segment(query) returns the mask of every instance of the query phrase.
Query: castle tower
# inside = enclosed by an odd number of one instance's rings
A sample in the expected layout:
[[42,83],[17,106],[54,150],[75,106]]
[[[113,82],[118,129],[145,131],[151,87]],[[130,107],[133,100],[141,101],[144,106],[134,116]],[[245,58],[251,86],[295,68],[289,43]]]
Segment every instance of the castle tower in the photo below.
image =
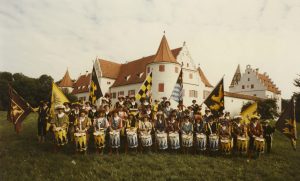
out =
[[67,70],[64,76],[59,83],[58,86],[65,92],[71,93],[73,89],[73,85],[74,83],[70,77],[68,69]]
[[155,56],[155,57],[152,62],[148,64],[146,68],[148,74],[151,70],[152,72],[152,95],[153,100],[158,99],[158,100],[163,97],[165,97],[170,98],[171,94],[176,82],[180,72],[181,66],[176,60],[170,49],[165,35],[163,35],[159,47]]

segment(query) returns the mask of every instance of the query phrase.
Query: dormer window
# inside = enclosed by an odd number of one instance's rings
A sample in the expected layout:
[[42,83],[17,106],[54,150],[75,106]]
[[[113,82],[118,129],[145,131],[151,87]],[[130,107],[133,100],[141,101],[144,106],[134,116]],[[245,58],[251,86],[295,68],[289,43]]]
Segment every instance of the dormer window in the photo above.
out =
[[127,80],[128,81],[130,79],[130,75],[124,77],[126,81]]
[[143,76],[144,72],[140,72],[142,73],[139,73],[136,75],[140,78]]

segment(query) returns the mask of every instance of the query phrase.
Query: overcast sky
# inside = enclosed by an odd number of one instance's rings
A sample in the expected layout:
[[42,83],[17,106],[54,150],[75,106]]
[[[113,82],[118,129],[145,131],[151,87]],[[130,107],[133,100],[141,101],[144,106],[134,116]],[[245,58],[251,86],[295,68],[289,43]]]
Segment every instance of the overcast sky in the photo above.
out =
[[195,63],[200,65],[212,84],[216,84],[220,77],[225,73],[225,80],[228,87],[238,63],[244,72],[247,63],[261,72],[267,72],[275,83],[279,86],[284,98],[289,98],[293,91],[297,90],[292,83],[300,72],[300,0],[190,0],[173,0],[169,1],[155,0],[122,0],[116,1],[112,0],[102,1],[93,0],[89,1],[59,0],[16,0],[12,1],[6,0],[0,0],[0,71],[21,72],[29,76],[37,77],[42,74],[49,74],[56,80],[60,79],[68,68],[73,79],[77,78],[79,74],[91,69],[92,62],[96,57],[123,62],[132,60],[155,53],[165,30],[171,48],[181,47],[185,40]]

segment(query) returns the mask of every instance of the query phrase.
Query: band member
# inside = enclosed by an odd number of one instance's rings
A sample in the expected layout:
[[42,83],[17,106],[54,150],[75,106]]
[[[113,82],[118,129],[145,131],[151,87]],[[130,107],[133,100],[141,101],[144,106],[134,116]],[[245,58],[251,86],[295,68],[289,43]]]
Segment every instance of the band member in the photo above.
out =
[[115,108],[117,108],[121,106],[122,107],[124,107],[124,96],[123,95],[119,95],[118,98],[118,102],[115,104]]
[[90,110],[88,112],[88,116],[91,120],[93,124],[93,120],[94,120],[97,109],[96,105],[92,105]]
[[171,105],[170,101],[165,101],[165,105],[163,111],[165,115],[165,118],[169,118],[170,115],[173,110],[170,106],[171,106]]
[[193,125],[190,121],[190,117],[187,115],[185,115],[184,120],[181,125],[181,133],[182,139],[181,137],[182,148],[184,149],[183,151],[187,153],[188,152],[188,148],[191,147],[192,147],[193,139]]
[[196,100],[193,100],[192,103],[191,108],[192,106],[193,112],[197,112],[200,108],[198,104],[196,104]]
[[171,115],[168,122],[167,123],[167,132],[179,132],[180,128],[178,121],[177,122],[174,115]]
[[154,105],[153,103],[152,108],[153,112],[155,112],[155,113],[159,111],[159,102],[156,98],[156,100],[154,100]]
[[248,130],[247,125],[242,123],[242,117],[240,116],[235,116],[233,120],[234,120],[232,127],[233,126],[232,130],[233,144],[234,150],[238,151],[237,148],[237,138],[239,137],[248,138]]
[[85,101],[84,107],[83,105],[82,109],[85,109],[87,113],[91,110],[91,104],[88,100],[86,103]]
[[146,113],[151,121],[154,120],[153,117],[154,116],[152,110],[151,109],[151,105],[150,104],[146,106],[145,115]]
[[162,100],[159,104],[159,105],[158,109],[160,110],[164,110],[165,106],[165,102],[167,101],[167,97],[162,97]]
[[166,125],[167,127],[165,119],[162,112],[160,111],[158,111],[156,115],[155,125],[154,127],[156,132],[160,132],[158,133],[165,132],[166,130]]
[[[198,132],[198,134],[202,133],[206,135],[207,133],[207,128],[206,124],[203,120],[203,119],[201,115],[201,113],[197,112],[195,115],[194,131],[197,135]],[[194,136],[196,136],[195,134]]]
[[208,122],[208,119],[211,114],[211,113],[210,109],[206,108],[205,111],[205,115],[204,113],[203,120],[204,122]]
[[269,120],[265,120],[263,123],[262,129],[263,127],[263,134],[266,142],[267,150],[266,148],[267,153],[270,153],[272,147],[273,135],[274,131],[275,133],[275,127],[273,127],[270,125],[269,124],[270,121]]
[[231,128],[228,121],[224,119],[220,122],[219,132],[218,130],[218,132],[221,139],[223,138],[227,138],[230,139],[231,137]]
[[72,105],[72,109],[69,115],[69,122],[68,137],[70,141],[73,141],[74,139],[75,125],[74,127],[75,121],[75,120],[79,118],[80,112],[80,104],[78,103],[73,103]]
[[63,104],[65,107],[64,111],[65,113],[66,114],[69,116],[71,112],[70,103],[69,102],[66,102]]
[[[67,131],[69,123],[69,119],[67,115],[64,113],[64,109],[65,107],[63,105],[59,105],[55,107],[57,112],[53,119],[51,121],[52,129],[55,135],[55,141],[57,146],[61,146],[67,143]],[[63,134],[58,134],[61,133]]]
[[211,116],[207,117],[207,129],[210,136],[210,134],[214,134],[218,135],[218,129],[219,125],[217,121],[216,120],[213,115],[209,115]]
[[135,96],[131,96],[130,99],[130,108],[133,109],[137,109],[138,107],[138,105],[135,100]]
[[99,152],[103,154],[103,147],[105,147],[105,143],[107,143],[108,139],[107,128],[109,127],[109,123],[107,118],[104,115],[104,110],[99,110],[101,111],[97,111],[95,117],[93,124],[94,129],[94,133],[103,131],[104,133],[104,138],[102,145],[99,145],[102,143],[98,143],[95,135],[95,140],[96,144],[100,144],[98,145],[99,149]]
[[76,119],[74,124],[75,128],[75,132],[80,133],[85,133],[86,135],[86,144],[88,144],[89,136],[89,129],[92,124],[90,118],[87,117],[87,111],[83,109],[83,110],[80,111],[80,115],[79,118]]
[[249,127],[249,134],[248,134],[250,139],[249,144],[249,149],[252,150],[254,149],[254,143],[255,137],[261,137],[262,139],[263,135],[263,129],[261,125],[258,120],[259,120],[259,117],[257,116],[252,116],[251,119]]
[[38,110],[38,140],[40,143],[45,141],[45,139],[47,131],[47,125],[50,118],[50,108],[48,106],[48,102],[41,101],[41,104]]
[[176,114],[177,120],[180,122],[178,123],[182,123],[185,115],[185,113],[183,109],[184,109],[184,105],[182,104],[178,104],[177,108],[178,106],[178,109],[176,110]]
[[120,146],[120,130],[121,130],[123,126],[122,123],[122,119],[120,118],[117,110],[116,109],[113,113],[113,115],[110,120],[110,154],[112,154],[113,149],[116,149],[117,154],[119,154],[119,150],[118,150]]
[[111,117],[112,116],[110,110],[109,105],[104,105],[104,115],[109,121]]
[[[144,114],[142,118],[142,121],[139,122],[139,134],[141,146],[140,148],[142,152],[143,148],[152,146],[152,137],[151,133],[153,128],[153,126],[149,119],[150,119],[149,115],[148,114]],[[146,139],[142,138],[144,137],[148,139]]]

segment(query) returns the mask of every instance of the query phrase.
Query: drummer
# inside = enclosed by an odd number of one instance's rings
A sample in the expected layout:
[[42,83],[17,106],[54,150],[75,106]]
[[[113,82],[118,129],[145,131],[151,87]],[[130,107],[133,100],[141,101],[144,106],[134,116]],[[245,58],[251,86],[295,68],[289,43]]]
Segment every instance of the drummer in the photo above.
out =
[[154,128],[156,132],[161,133],[166,132],[166,124],[165,117],[164,119],[163,113],[162,111],[158,111],[156,115],[155,125]]
[[168,101],[165,101],[165,108],[164,106],[163,111],[166,117],[164,118],[169,118],[171,113],[173,110],[170,106],[171,106],[171,105],[170,101],[166,100]]
[[232,132],[233,142],[233,146],[234,150],[239,151],[235,149],[237,149],[237,137],[241,137],[246,138],[248,137],[247,125],[243,124],[242,121],[242,117],[240,116],[236,116],[232,119],[234,120],[233,125]]
[[[135,133],[136,135],[137,133],[137,131],[139,124],[138,120],[135,115],[136,113],[137,112],[133,112],[129,113],[128,117],[125,122],[125,129],[126,133],[125,134],[127,138],[128,135],[127,134],[129,130]],[[125,144],[125,153],[127,153],[128,149],[128,139],[126,139]]]
[[[189,135],[194,136],[192,135],[193,131],[193,125],[190,121],[190,119],[189,115],[185,115],[183,121],[181,125],[181,136],[185,135]],[[187,148],[183,147],[183,143],[182,145],[183,150],[184,149],[183,151],[187,153],[188,153],[188,146]],[[193,138],[191,141],[192,143]],[[182,138],[181,140],[183,140]]]
[[[102,110],[100,110],[96,112],[94,122],[93,121],[94,132],[100,131],[102,128],[104,131],[104,136],[105,134],[104,143],[104,148],[105,146],[105,142],[106,144],[109,139],[108,138],[107,131],[106,131],[109,126],[109,124],[108,120],[105,116],[104,110],[100,109]],[[104,149],[100,150],[103,154],[103,150]]]
[[249,148],[251,151],[254,150],[254,143],[255,137],[259,137],[263,138],[263,130],[261,125],[259,121],[259,117],[255,115],[254,115],[250,118],[249,131],[248,129],[249,133],[249,139],[250,137],[249,144]]
[[[151,135],[151,132],[153,128],[153,126],[149,119],[150,119],[149,115],[146,113],[145,112],[142,118],[142,121],[139,121],[139,137],[141,138],[142,135]],[[143,149],[141,145],[140,149],[141,147],[141,151]],[[152,137],[151,138],[152,140]]]
[[74,126],[75,120],[79,118],[80,110],[80,104],[78,103],[73,103],[72,105],[72,109],[69,115],[69,122],[68,137],[70,141],[73,141],[74,140],[74,136],[75,128]]
[[263,123],[263,127],[262,125],[265,141],[266,139],[266,147],[267,145],[266,149],[267,153],[270,153],[271,151],[273,138],[273,134],[275,131],[275,127],[271,126],[269,123],[270,121],[269,120],[265,120]]
[[[116,109],[113,113],[113,115],[110,120],[110,132],[115,131],[119,132],[120,134],[120,130],[123,126],[122,123],[122,119],[120,118],[117,110]],[[117,139],[115,140],[110,139],[110,154],[112,154],[113,148],[113,146],[116,150],[117,154],[119,154],[120,140],[120,135],[114,139]]]
[[[66,133],[68,128],[69,123],[69,119],[67,115],[64,112],[64,108],[66,108],[62,105],[59,105],[55,108],[57,112],[53,119],[51,121],[52,128],[55,133],[56,129],[56,128],[61,127]],[[60,144],[58,141],[59,140],[56,140],[56,144],[57,146],[61,146],[65,143],[67,142],[67,138],[65,136]]]
[[90,136],[88,131],[91,125],[91,121],[90,118],[87,117],[87,111],[86,109],[82,109],[81,111],[80,109],[80,116],[76,119],[74,124],[75,128],[75,132],[78,133],[85,133],[86,135],[86,143],[85,147],[87,147],[89,139],[89,135]]
[[207,133],[206,124],[203,120],[203,119],[200,112],[196,112],[194,118],[195,116],[194,131],[196,134],[198,133],[199,134],[203,133],[201,134],[205,134]]

